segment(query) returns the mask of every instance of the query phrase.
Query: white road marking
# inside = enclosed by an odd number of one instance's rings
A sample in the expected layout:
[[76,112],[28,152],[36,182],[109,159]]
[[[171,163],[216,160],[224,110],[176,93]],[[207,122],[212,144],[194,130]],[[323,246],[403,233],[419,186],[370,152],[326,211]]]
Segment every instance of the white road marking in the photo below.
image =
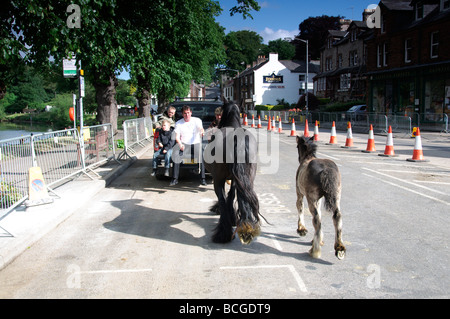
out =
[[81,274],[99,274],[118,273],[133,273],[146,272],[150,272],[153,270],[151,269],[117,269],[115,270],[102,270],[84,271],[80,271],[76,273]]
[[447,193],[441,192],[437,190],[415,183],[407,181],[403,179],[399,178],[373,170],[368,168],[362,167],[362,169],[367,170],[380,175],[387,177],[403,182],[407,184],[413,185],[413,186],[421,188],[443,195],[448,195]]
[[269,238],[270,236],[276,249],[280,251],[283,251],[283,249],[280,244],[276,239],[274,235],[272,233],[271,235],[270,233]]
[[400,185],[371,175],[365,173],[361,173],[364,175],[383,182],[402,189],[413,193],[436,201],[444,204],[450,206],[450,202],[447,202],[431,196],[418,192],[406,187]]
[[226,270],[247,269],[269,269],[286,268],[290,271],[297,283],[299,288],[302,292],[307,292],[307,289],[303,281],[293,265],[262,265],[258,266],[228,266],[220,267],[221,270]]

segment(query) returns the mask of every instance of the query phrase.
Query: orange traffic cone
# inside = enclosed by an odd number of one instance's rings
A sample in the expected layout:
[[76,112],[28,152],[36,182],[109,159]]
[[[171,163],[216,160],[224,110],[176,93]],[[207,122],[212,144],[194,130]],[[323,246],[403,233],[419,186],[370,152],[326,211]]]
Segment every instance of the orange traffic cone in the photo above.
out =
[[372,123],[370,126],[369,135],[367,146],[366,150],[361,151],[367,153],[373,152],[376,152],[375,145],[373,129]]
[[276,127],[275,120],[275,116],[273,116],[272,121],[272,131],[275,131]]
[[424,159],[422,147],[420,132],[420,130],[417,126],[417,129],[415,139],[415,144],[413,153],[413,157],[411,159],[407,159],[407,161],[416,162],[428,162],[429,160]]
[[254,128],[255,128],[254,114],[253,116],[252,114],[252,122],[251,127]]
[[278,133],[281,134],[282,132],[282,125],[281,116],[279,119]]
[[309,137],[310,136],[309,133],[308,121],[309,120],[305,119],[305,124],[304,135],[305,137]]
[[389,125],[387,139],[384,154],[378,154],[379,156],[394,157],[399,156],[395,154],[393,144],[393,137],[391,125],[390,127]]
[[296,131],[294,118],[292,118],[291,132],[290,135],[292,137],[297,136]]
[[316,119],[315,123],[314,134],[314,141],[319,141],[319,129],[318,122]]
[[248,114],[244,114],[244,126],[248,126],[247,115]]
[[269,133],[272,129],[271,121],[272,122],[270,115],[269,117],[268,122],[267,132],[268,131]]
[[353,148],[353,139],[352,132],[351,123],[349,120],[347,127],[347,135],[346,142],[344,146],[341,147],[343,148]]
[[262,128],[260,115],[258,115],[258,122],[257,129],[258,129]]
[[328,145],[333,145],[337,144],[337,139],[336,132],[335,121],[333,121],[332,124],[331,134],[329,143],[326,144]]

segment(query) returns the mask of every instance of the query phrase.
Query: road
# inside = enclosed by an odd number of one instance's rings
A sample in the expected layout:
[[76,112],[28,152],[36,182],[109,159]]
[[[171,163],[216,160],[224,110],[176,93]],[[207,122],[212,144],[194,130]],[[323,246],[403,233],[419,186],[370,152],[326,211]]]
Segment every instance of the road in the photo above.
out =
[[[212,243],[210,237],[219,217],[208,211],[215,200],[211,179],[207,186],[199,186],[198,176],[184,175],[176,187],[168,187],[168,181],[159,181],[149,176],[151,153],[139,159],[109,186],[92,198],[91,203],[70,217],[0,272],[0,298],[253,298],[448,298],[450,283],[448,274],[449,260],[450,166],[442,166],[440,143],[436,146],[436,159],[426,163],[407,163],[405,156],[387,158],[361,152],[364,142],[359,139],[358,149],[345,149],[320,142],[318,156],[335,160],[341,172],[343,184],[341,206],[343,217],[343,239],[347,249],[346,259],[340,261],[334,255],[334,229],[330,213],[322,212],[324,243],[321,259],[313,259],[308,255],[313,229],[309,213],[304,217],[310,233],[302,239],[296,234],[297,216],[295,205],[295,174],[298,164],[295,139],[285,134],[268,133],[261,129],[258,135],[261,160],[255,186],[261,204],[261,212],[271,225],[264,223],[261,236],[247,247],[237,239],[226,245]],[[377,137],[376,147],[382,152],[384,137]],[[274,148],[267,152],[269,144]]]

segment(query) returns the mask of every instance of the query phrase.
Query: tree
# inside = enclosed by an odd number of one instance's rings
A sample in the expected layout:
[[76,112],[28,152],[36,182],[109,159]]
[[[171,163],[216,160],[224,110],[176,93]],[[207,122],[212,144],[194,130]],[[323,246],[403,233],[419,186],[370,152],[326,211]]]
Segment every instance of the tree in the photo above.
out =
[[[309,44],[309,51],[310,59],[316,60],[320,58],[320,50],[323,45],[323,41],[325,36],[329,30],[340,30],[340,22],[341,16],[333,16],[321,15],[323,16],[310,17],[302,22],[299,26],[300,34],[296,37],[304,40],[308,40]],[[306,44],[304,42],[294,39],[293,44],[295,45],[296,49],[295,59],[301,60],[305,60],[306,49],[305,48]]]
[[261,51],[267,58],[270,52],[278,53],[279,57],[279,60],[291,60],[294,58],[295,54],[295,49],[294,45],[289,42],[282,39],[276,39],[278,40],[269,41],[268,45],[264,45]]
[[226,47],[227,60],[226,63],[227,67],[231,69],[236,69],[240,71],[244,70],[247,64],[251,64],[254,60],[255,61],[260,53],[263,46],[263,38],[254,31],[242,30],[243,31],[229,32],[225,37],[224,43]]
[[[75,55],[96,91],[97,111],[97,120],[101,123],[111,123],[115,131],[117,127],[116,75],[120,69],[129,68],[139,77],[144,78],[146,84],[139,85],[144,90],[158,88],[158,92],[163,98],[183,89],[189,81],[191,76],[201,78],[205,76],[206,65],[216,58],[214,49],[219,40],[202,35],[209,34],[207,26],[211,26],[211,18],[217,11],[217,2],[212,0],[143,0],[139,1],[121,0],[84,0],[78,5],[68,7],[68,4],[59,0],[16,0],[2,7],[0,26],[0,42],[2,49],[0,53],[0,75],[8,72],[8,68],[14,67],[22,62],[36,65],[48,65],[50,56],[56,61]],[[245,17],[249,16],[252,9],[260,9],[255,0],[237,0],[238,5],[232,9],[232,14],[241,13]],[[0,99],[4,94],[7,82],[0,82]],[[151,81],[145,78],[144,73],[151,74]],[[216,26],[210,30],[215,33],[220,29]],[[208,39],[207,45],[202,44]]]

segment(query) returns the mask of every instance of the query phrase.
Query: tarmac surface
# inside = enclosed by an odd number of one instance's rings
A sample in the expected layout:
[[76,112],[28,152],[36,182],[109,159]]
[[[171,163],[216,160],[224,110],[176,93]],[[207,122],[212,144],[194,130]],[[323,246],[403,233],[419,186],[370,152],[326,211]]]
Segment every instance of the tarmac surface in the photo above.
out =
[[[58,196],[51,194],[50,196],[54,199],[53,203],[27,208],[23,205],[19,206],[0,221],[0,271],[36,242],[85,205],[100,191],[106,187],[142,156],[153,156],[152,144],[149,144],[134,156],[118,162],[113,160],[93,170],[102,177],[93,179],[83,174],[78,177],[55,189]],[[421,132],[422,143],[424,148],[424,156],[434,164],[450,169],[450,134],[429,132]],[[407,136],[398,136],[394,135],[394,141],[395,149],[406,158],[412,156],[414,140]],[[363,150],[367,139],[367,134],[353,134],[356,145]],[[383,152],[385,136],[376,135],[377,151]],[[436,155],[429,153],[425,150],[429,143],[438,148]],[[338,140],[342,143],[345,139],[345,132],[338,132]],[[329,139],[329,132],[324,132],[321,137],[322,140]],[[297,131],[298,135],[302,135],[303,131]],[[289,134],[287,126],[284,133]]]

